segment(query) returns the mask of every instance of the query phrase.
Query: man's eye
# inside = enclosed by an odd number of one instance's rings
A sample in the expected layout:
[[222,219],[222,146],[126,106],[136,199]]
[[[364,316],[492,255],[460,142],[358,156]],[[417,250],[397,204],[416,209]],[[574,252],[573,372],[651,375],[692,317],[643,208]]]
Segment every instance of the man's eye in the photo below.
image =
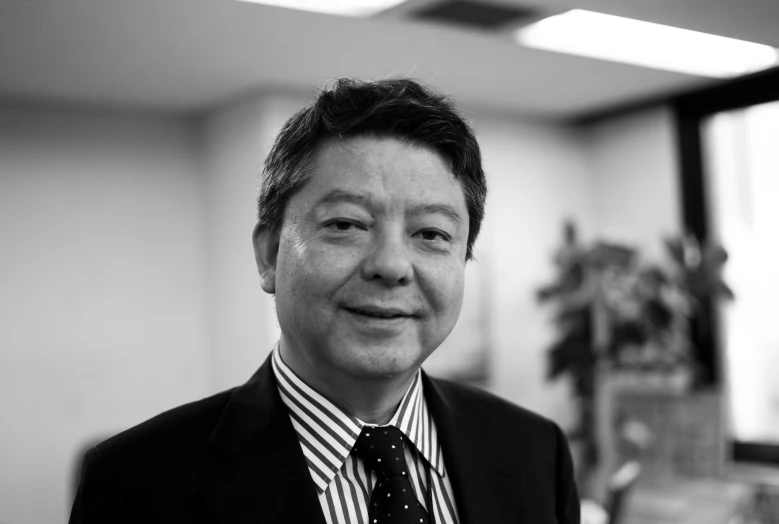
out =
[[327,224],[326,227],[340,231],[348,231],[357,228],[356,224],[351,222],[343,221],[334,221]]
[[419,234],[423,240],[437,242],[447,242],[451,239],[449,236],[439,231],[433,230],[424,230],[419,232]]

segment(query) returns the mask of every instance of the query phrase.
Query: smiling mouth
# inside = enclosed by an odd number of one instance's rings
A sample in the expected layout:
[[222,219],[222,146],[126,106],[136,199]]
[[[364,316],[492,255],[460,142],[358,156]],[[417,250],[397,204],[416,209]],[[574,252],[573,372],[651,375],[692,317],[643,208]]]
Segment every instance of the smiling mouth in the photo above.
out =
[[356,308],[345,307],[345,309],[351,313],[358,315],[362,317],[383,320],[389,320],[398,319],[411,318],[414,316],[399,312],[389,311],[371,310]]

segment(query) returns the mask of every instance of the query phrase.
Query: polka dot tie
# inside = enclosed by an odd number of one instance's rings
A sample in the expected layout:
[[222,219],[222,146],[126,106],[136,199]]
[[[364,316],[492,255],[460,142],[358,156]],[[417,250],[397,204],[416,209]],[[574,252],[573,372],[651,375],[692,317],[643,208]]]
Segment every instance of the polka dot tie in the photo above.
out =
[[378,477],[369,502],[369,524],[429,524],[428,514],[418,501],[409,479],[409,473],[404,454],[404,437],[401,431],[392,426],[378,427],[369,427],[365,426],[351,450],[371,467]]

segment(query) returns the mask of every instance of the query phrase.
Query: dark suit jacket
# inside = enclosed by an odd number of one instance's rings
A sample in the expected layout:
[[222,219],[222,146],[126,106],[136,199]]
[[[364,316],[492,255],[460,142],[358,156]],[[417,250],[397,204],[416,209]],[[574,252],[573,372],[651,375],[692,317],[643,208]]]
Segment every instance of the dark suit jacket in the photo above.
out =
[[[269,358],[246,384],[202,400],[173,409],[105,441],[91,449],[85,456],[81,481],[70,519],[71,524],[138,523],[325,523],[317,493],[285,406],[279,395]],[[564,437],[556,424],[480,390],[422,375],[427,403],[439,431],[446,467],[451,479],[461,524],[579,524],[579,501],[573,478],[571,457]]]

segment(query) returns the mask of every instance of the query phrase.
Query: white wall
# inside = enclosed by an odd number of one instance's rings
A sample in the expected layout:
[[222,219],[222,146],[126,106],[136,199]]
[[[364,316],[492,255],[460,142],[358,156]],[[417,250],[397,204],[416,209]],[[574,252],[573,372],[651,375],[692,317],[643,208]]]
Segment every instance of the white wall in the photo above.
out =
[[489,265],[491,304],[492,391],[548,416],[567,426],[573,424],[575,415],[570,399],[569,385],[566,381],[546,382],[546,349],[555,337],[549,309],[540,307],[535,300],[535,290],[555,277],[552,257],[562,241],[562,224],[567,219],[573,219],[585,243],[606,236],[628,239],[649,259],[664,256],[663,237],[681,232],[680,199],[673,122],[670,110],[663,105],[606,120],[581,129],[474,112],[473,121],[483,153],[489,184],[487,215],[480,243]]
[[483,153],[490,184],[484,239],[491,278],[491,309],[492,391],[557,421],[565,428],[572,428],[578,415],[571,400],[570,383],[565,380],[546,382],[546,350],[556,336],[548,308],[540,308],[534,299],[535,291],[554,277],[552,257],[562,240],[562,224],[565,219],[574,219],[584,243],[602,237],[614,237],[631,242],[648,260],[664,257],[663,237],[681,232],[680,193],[672,115],[667,107],[660,106],[575,129],[515,119],[505,120],[477,115],[474,122]]
[[576,132],[555,125],[475,114],[473,122],[482,149],[489,186],[489,192],[483,242],[489,265],[492,323],[491,352],[492,391],[569,426],[572,414],[566,381],[546,382],[546,349],[555,337],[549,310],[538,307],[535,291],[554,277],[553,254],[562,242],[563,222],[569,218],[577,222],[585,233],[591,229],[591,198],[584,151]]
[[269,353],[279,334],[272,297],[262,291],[254,259],[251,236],[257,217],[256,194],[263,161],[282,125],[291,114],[303,105],[304,99],[265,96],[245,99],[211,112],[198,123],[200,147],[207,184],[207,230],[209,251],[207,257],[207,280],[211,310],[210,368],[212,390],[217,391],[245,382]]
[[0,106],[0,380],[0,523],[47,523],[66,522],[71,502],[71,474],[76,451],[87,441],[126,428],[171,407],[203,396],[208,388],[206,361],[207,341],[205,290],[203,283],[204,222],[203,183],[197,169],[193,134],[188,123],[149,117],[12,107]]
[[675,138],[671,110],[664,106],[658,106],[611,119],[581,130],[588,159],[587,169],[591,180],[590,190],[593,200],[593,224],[598,234],[628,241],[637,246],[649,258],[664,257],[663,237],[681,232],[681,206]]

